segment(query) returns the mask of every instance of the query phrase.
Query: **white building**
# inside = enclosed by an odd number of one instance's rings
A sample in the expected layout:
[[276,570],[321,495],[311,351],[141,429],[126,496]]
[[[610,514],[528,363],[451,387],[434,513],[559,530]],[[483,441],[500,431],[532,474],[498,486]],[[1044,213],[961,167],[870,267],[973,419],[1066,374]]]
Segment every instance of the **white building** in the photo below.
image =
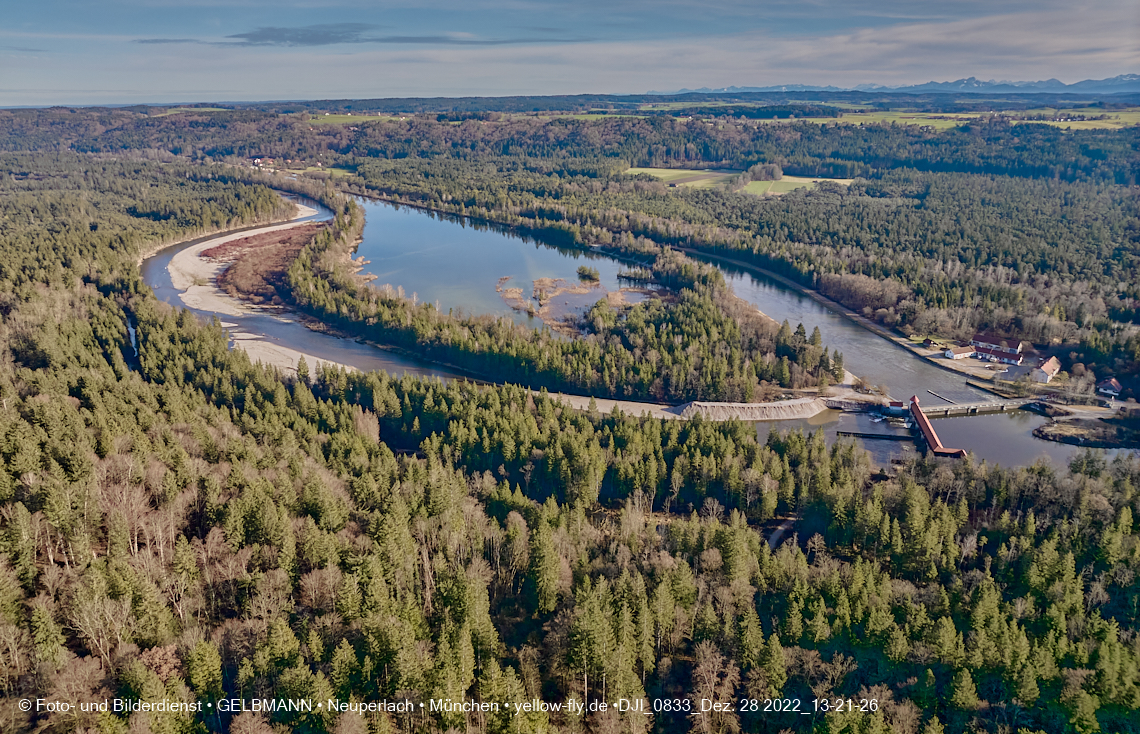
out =
[[1032,378],[1035,382],[1042,383],[1048,383],[1060,372],[1061,366],[1059,360],[1054,356],[1045,361],[1043,364],[1036,368],[1031,373]]

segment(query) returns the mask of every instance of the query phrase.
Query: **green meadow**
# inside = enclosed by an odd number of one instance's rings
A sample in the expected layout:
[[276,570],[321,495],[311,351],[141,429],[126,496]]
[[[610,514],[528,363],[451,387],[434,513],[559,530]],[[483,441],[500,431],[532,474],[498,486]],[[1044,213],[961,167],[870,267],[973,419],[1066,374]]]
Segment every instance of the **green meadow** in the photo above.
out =
[[739,173],[739,171],[725,170],[668,169],[663,168],[632,168],[627,170],[630,175],[641,174],[647,174],[667,183],[697,188],[709,188],[726,182],[730,177]]
[[826,179],[791,176],[785,175],[778,181],[752,181],[741,190],[747,193],[758,195],[781,195],[797,189],[810,187],[823,180],[831,181],[845,186],[851,183],[853,179]]
[[[626,173],[633,175],[646,174],[666,183],[697,188],[709,188],[723,184],[740,171],[718,169],[712,170],[650,168],[629,168]],[[740,190],[753,195],[779,195],[801,188],[813,186],[820,181],[827,180],[843,185],[849,185],[853,179],[825,179],[784,175],[780,181],[753,181]]]

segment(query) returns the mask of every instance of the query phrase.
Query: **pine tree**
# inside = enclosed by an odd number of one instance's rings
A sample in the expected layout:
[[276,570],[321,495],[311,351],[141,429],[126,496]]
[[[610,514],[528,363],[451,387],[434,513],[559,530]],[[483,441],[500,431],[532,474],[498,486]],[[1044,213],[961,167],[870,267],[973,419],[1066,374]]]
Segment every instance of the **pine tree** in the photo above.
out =
[[64,659],[65,650],[63,646],[66,641],[61,629],[52,616],[50,611],[42,604],[36,603],[32,608],[30,619],[33,645],[38,659],[53,666],[58,666]]
[[750,671],[761,666],[766,646],[758,615],[754,606],[750,605],[745,609],[739,623],[739,643],[741,664],[745,671]]
[[944,728],[937,716],[932,716],[925,724],[922,730],[922,734],[944,734],[945,729]]
[[193,690],[201,697],[215,699],[219,698],[223,695],[222,662],[218,649],[211,643],[207,641],[200,641],[191,650],[186,661],[188,682]]
[[774,697],[781,696],[788,677],[786,660],[779,636],[774,631],[764,648],[761,662],[761,666],[765,673],[769,687],[769,693]]
[[530,551],[531,561],[531,573],[537,596],[537,608],[540,614],[548,614],[557,607],[560,588],[561,560],[554,546],[550,526],[545,522],[539,522],[533,532]]
[[1024,665],[1018,677],[1016,691],[1016,695],[1023,705],[1031,708],[1041,694],[1037,682],[1037,677],[1031,665]]
[[902,629],[895,625],[892,625],[885,650],[888,658],[894,662],[901,663],[905,661],[910,652],[911,648],[910,643]]
[[359,668],[359,661],[355,651],[347,639],[342,639],[334,651],[331,662],[331,682],[338,695],[345,699],[349,698],[353,689],[353,680]]
[[798,596],[791,599],[784,622],[784,628],[786,637],[791,641],[793,645],[798,643],[804,632],[804,625],[802,613],[803,606],[801,601]]
[[831,629],[827,617],[826,606],[822,597],[818,595],[812,602],[809,609],[811,616],[807,623],[807,629],[809,637],[818,644],[828,639],[831,635]]
[[951,705],[961,710],[970,711],[976,709],[979,705],[979,700],[974,682],[968,670],[962,669],[955,674],[952,684],[952,693],[950,701]]
[[298,359],[297,367],[296,368],[298,381],[307,386],[311,384],[308,362],[302,354]]
[[832,360],[832,374],[837,383],[841,384],[844,382],[845,374],[844,362],[842,353],[835,351]]

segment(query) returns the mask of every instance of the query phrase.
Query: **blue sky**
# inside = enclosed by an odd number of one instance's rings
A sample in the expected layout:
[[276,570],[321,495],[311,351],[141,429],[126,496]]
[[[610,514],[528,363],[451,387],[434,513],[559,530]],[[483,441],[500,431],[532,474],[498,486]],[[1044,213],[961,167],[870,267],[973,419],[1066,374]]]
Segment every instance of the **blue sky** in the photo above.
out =
[[6,3],[0,28],[0,106],[194,101],[582,93],[632,93],[688,87],[800,83],[851,86],[862,83],[901,84],[975,76],[986,79],[1078,81],[1140,71],[1140,4],[1132,0],[878,0],[426,0],[420,3],[353,0],[49,0]]

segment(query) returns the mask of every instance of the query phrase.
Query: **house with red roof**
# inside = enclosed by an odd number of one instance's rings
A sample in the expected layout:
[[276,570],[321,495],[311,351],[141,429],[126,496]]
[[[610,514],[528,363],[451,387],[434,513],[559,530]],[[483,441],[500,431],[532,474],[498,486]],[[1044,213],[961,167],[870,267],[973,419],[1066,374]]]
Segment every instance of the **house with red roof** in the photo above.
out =
[[1097,384],[1096,389],[1099,394],[1114,398],[1119,397],[1122,387],[1121,383],[1115,378],[1109,378]]
[[1040,383],[1048,383],[1060,372],[1061,368],[1059,360],[1054,355],[1031,372],[1031,376],[1034,381]]

